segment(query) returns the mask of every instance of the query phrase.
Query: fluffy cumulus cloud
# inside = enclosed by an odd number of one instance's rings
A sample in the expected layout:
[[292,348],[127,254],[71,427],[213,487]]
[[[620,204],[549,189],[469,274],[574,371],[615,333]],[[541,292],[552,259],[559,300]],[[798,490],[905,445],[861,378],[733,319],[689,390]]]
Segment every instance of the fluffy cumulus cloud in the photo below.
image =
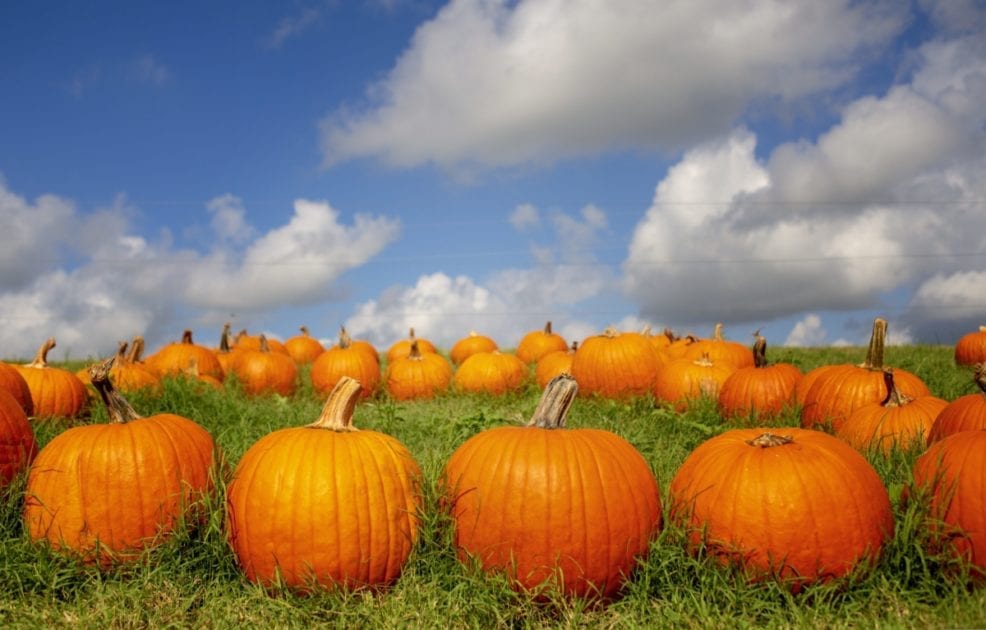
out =
[[853,75],[859,55],[878,48],[900,32],[906,20],[907,4],[890,2],[813,1],[724,3],[717,0],[641,3],[599,2],[592,0],[453,0],[419,30],[387,76],[367,92],[368,104],[351,104],[328,115],[322,122],[322,142],[326,164],[370,156],[401,167],[432,163],[452,169],[476,165],[499,167],[627,148],[679,149],[728,130],[752,102],[790,102],[842,84]]
[[155,242],[132,232],[129,216],[136,211],[120,199],[114,206],[89,213],[79,212],[71,201],[49,194],[31,202],[17,195],[4,184],[0,186],[0,312],[5,325],[0,328],[0,355],[7,357],[30,357],[43,339],[54,334],[61,349],[75,358],[105,353],[116,347],[116,340],[143,333],[151,344],[169,339],[178,320],[217,323],[233,313],[245,314],[284,305],[313,303],[331,298],[336,279],[344,272],[366,262],[397,237],[400,225],[391,219],[358,215],[347,225],[327,202],[297,200],[289,222],[260,235],[246,222],[241,202],[231,195],[218,198],[206,204],[216,236],[214,249],[206,252],[177,248],[166,237]]
[[[967,313],[977,301],[983,314],[982,300],[963,293],[971,289],[970,278],[982,277],[986,239],[982,232],[984,185],[981,174],[986,166],[986,38],[965,36],[934,41],[917,50],[914,77],[880,95],[861,98],[844,106],[839,121],[814,141],[782,143],[765,159],[755,157],[756,136],[744,127],[688,150],[657,186],[651,207],[636,228],[624,266],[626,290],[640,306],[645,317],[679,323],[726,321],[758,322],[811,310],[842,310],[879,307],[881,297],[901,287],[921,285],[914,304],[935,301],[951,314]],[[913,310],[900,314],[899,338],[929,338],[919,313]],[[808,344],[816,339],[818,324],[805,319],[789,341]]]

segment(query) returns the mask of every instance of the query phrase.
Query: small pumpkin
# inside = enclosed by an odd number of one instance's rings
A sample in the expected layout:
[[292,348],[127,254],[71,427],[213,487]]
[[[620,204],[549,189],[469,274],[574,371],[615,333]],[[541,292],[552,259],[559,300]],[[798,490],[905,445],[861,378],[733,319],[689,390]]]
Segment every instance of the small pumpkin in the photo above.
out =
[[78,555],[85,561],[102,565],[136,559],[143,550],[156,546],[172,533],[177,525],[193,514],[199,503],[213,488],[213,468],[218,460],[214,442],[208,431],[190,419],[167,413],[141,417],[115,389],[108,377],[113,362],[111,358],[90,368],[91,381],[105,404],[111,422],[70,428],[55,437],[39,452],[30,469],[26,486],[23,518],[25,529],[33,541],[46,541],[54,549]]
[[651,344],[640,333],[630,332],[620,333],[610,326],[600,335],[590,336],[579,345],[572,362],[571,374],[578,381],[580,395],[598,395],[610,398],[625,398],[645,395],[650,392],[657,375],[659,363]]
[[278,581],[303,591],[315,584],[328,588],[380,588],[397,579],[418,537],[421,505],[421,471],[410,452],[397,439],[379,432],[354,428],[352,418],[361,389],[359,382],[344,376],[328,397],[319,419],[307,426],[281,429],[265,436],[248,449],[237,466],[227,494],[227,536],[238,563],[249,580],[268,586]]
[[476,331],[471,331],[468,335],[458,340],[452,347],[450,353],[450,358],[455,365],[460,365],[469,357],[480,352],[492,352],[498,350],[498,345],[493,339],[485,335],[478,334]]
[[521,339],[516,348],[516,356],[526,364],[535,363],[548,353],[567,350],[569,346],[563,337],[552,330],[552,323],[549,319],[542,330],[536,330],[526,333]]
[[153,393],[159,393],[161,389],[160,379],[157,375],[140,363],[134,362],[129,358],[131,354],[139,357],[139,347],[136,353],[128,353],[128,342],[119,342],[118,351],[109,375],[115,386],[121,392],[126,393],[144,390]]
[[460,365],[453,378],[455,386],[459,391],[476,393],[503,394],[510,391],[515,391],[523,385],[528,376],[528,366],[513,354],[496,351],[490,352],[481,352],[471,355]]
[[933,396],[909,397],[901,393],[895,382],[893,369],[888,369],[883,373],[889,394],[880,403],[870,403],[857,408],[852,412],[835,434],[863,453],[873,448],[884,454],[890,453],[894,448],[907,449],[917,444],[923,447],[937,416],[948,405],[947,401]]
[[0,489],[6,488],[17,474],[28,468],[37,453],[37,445],[32,427],[24,410],[19,401],[4,389],[0,389]]
[[541,390],[545,389],[550,381],[557,376],[564,373],[571,374],[571,367],[574,356],[578,348],[578,341],[573,341],[571,347],[564,351],[557,351],[551,352],[543,356],[537,361],[535,369],[535,380]]
[[969,366],[981,363],[986,362],[986,326],[980,326],[978,331],[970,332],[962,336],[956,343],[954,353],[954,357],[956,364]]
[[284,344],[285,349],[289,355],[297,364],[302,365],[310,364],[320,355],[326,350],[319,340],[311,336],[309,330],[306,326],[300,326],[300,334],[287,339]]
[[755,360],[751,349],[740,343],[728,340],[723,335],[723,323],[717,323],[714,328],[713,338],[699,340],[687,346],[684,353],[684,358],[697,359],[707,356],[710,361],[719,364],[731,364],[736,369],[755,366]]
[[7,391],[18,403],[29,417],[33,415],[33,401],[30,388],[18,368],[13,365],[0,361],[0,389]]
[[262,340],[266,340],[268,352],[272,352],[287,355],[288,353],[284,344],[280,341],[265,334],[251,335],[246,332],[246,330],[241,330],[235,337],[233,347],[237,350],[260,350],[261,346]]
[[737,369],[723,383],[718,395],[718,410],[725,418],[738,418],[747,417],[769,418],[778,416],[787,408],[793,407],[795,386],[802,377],[801,371],[795,366],[789,363],[769,364],[766,358],[766,339],[757,333],[752,352],[755,365]]
[[388,364],[384,379],[388,393],[397,400],[422,399],[430,399],[448,390],[453,377],[453,370],[449,361],[435,352],[422,352],[418,345],[418,339],[411,343],[409,355],[405,357],[399,357]]
[[657,401],[671,404],[678,411],[685,411],[692,401],[703,397],[716,400],[723,385],[735,370],[733,364],[716,363],[704,355],[698,359],[682,358],[673,360],[659,367],[652,386],[652,393]]
[[194,361],[199,373],[215,377],[219,381],[223,380],[225,373],[219,360],[211,350],[194,342],[191,330],[186,329],[183,333],[181,341],[167,344],[145,360],[148,367],[161,376],[177,376],[183,374]]
[[949,435],[963,431],[986,429],[986,363],[980,363],[975,366],[974,381],[980,392],[961,396],[948,404],[937,416],[928,435],[928,445],[933,443]]
[[375,357],[370,355],[366,350],[355,346],[345,328],[341,328],[338,344],[330,348],[317,357],[311,367],[310,376],[314,390],[323,396],[331,392],[339,381],[344,377],[350,377],[361,383],[363,399],[372,396],[381,380],[380,369]]
[[872,566],[893,534],[894,526],[889,495],[880,477],[864,457],[839,438],[817,431],[794,428],[743,428],[729,430],[700,444],[683,462],[670,484],[670,519],[688,531],[688,546],[694,554],[701,550],[722,563],[739,567],[750,581],[775,578],[796,592],[808,585],[845,576],[859,568]]
[[403,358],[409,356],[412,344],[417,341],[417,346],[420,353],[437,353],[437,349],[432,342],[427,339],[416,337],[414,328],[409,328],[409,336],[392,344],[388,350],[386,355],[388,364],[399,358]]
[[74,418],[80,415],[86,410],[88,399],[85,385],[73,372],[47,364],[47,354],[56,344],[55,337],[46,340],[39,349],[33,361],[29,364],[15,366],[29,387],[32,399],[33,417],[41,418],[58,417]]
[[648,463],[632,445],[614,433],[598,429],[565,429],[566,415],[577,393],[576,380],[564,374],[549,383],[527,427],[503,426],[478,433],[461,445],[450,457],[442,473],[442,502],[454,521],[456,550],[460,560],[476,559],[484,571],[505,573],[517,590],[539,590],[553,585],[567,596],[613,598],[641,558],[647,555],[650,543],[661,527],[660,490]]
[[286,352],[276,352],[271,350],[265,335],[260,335],[260,346],[258,350],[237,350],[240,354],[234,365],[236,377],[242,384],[244,391],[251,395],[274,393],[284,396],[293,395],[297,385],[298,370],[295,363]]

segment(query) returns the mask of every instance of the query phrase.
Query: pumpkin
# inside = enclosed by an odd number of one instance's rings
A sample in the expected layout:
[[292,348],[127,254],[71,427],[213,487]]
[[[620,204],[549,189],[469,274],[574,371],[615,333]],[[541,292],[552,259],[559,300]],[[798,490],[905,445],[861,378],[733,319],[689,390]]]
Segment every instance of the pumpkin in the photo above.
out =
[[716,323],[714,330],[713,338],[700,340],[686,346],[683,357],[696,360],[706,355],[711,362],[719,364],[731,364],[736,369],[755,366],[755,361],[751,349],[737,342],[726,340],[723,336],[723,323]]
[[369,355],[366,350],[354,346],[345,328],[341,328],[338,345],[331,347],[316,358],[311,367],[310,376],[314,390],[323,396],[329,394],[342,377],[350,377],[361,383],[362,397],[366,398],[373,395],[381,379],[379,366],[374,356]]
[[676,359],[683,358],[691,345],[701,340],[693,335],[687,335],[684,337],[680,337],[672,340],[663,350],[669,361]]
[[726,418],[752,417],[767,418],[776,417],[786,409],[793,406],[795,388],[802,375],[797,367],[789,363],[768,364],[766,357],[766,339],[757,333],[752,352],[755,365],[741,368],[732,373],[723,383],[718,395],[718,410]]
[[396,438],[371,430],[358,430],[351,421],[361,387],[355,380],[343,376],[329,396],[317,421],[307,426],[282,429],[266,435],[248,449],[237,466],[227,494],[227,536],[240,566],[249,580],[268,586],[278,582],[301,591],[315,584],[325,587],[351,589],[386,586],[396,580],[418,537],[421,505],[421,470],[409,451]]
[[929,445],[949,435],[963,431],[986,429],[986,363],[978,363],[974,372],[974,380],[981,392],[961,396],[949,403],[937,416],[928,435],[928,441]]
[[15,476],[27,468],[36,455],[37,447],[33,430],[26,413],[18,400],[5,390],[0,388],[0,489],[7,487]]
[[646,552],[661,526],[661,507],[658,484],[646,460],[630,443],[614,433],[598,429],[565,429],[566,416],[578,389],[574,378],[562,374],[548,385],[528,426],[506,426],[488,429],[471,437],[451,455],[441,475],[442,503],[453,519],[455,548],[461,561],[476,560],[484,571],[504,573],[517,590],[538,590],[555,587],[567,596],[612,598]]
[[795,402],[799,407],[803,408],[807,394],[816,381],[829,371],[838,369],[844,366],[827,364],[810,370],[799,380],[795,387],[794,394]]
[[671,404],[677,411],[685,411],[693,400],[704,397],[716,400],[723,385],[735,370],[732,364],[717,363],[710,360],[706,355],[698,359],[679,358],[659,367],[651,389],[657,401]]
[[[837,431],[852,411],[863,405],[884,400],[888,393],[883,375],[884,363],[884,353],[887,324],[882,318],[875,318],[866,360],[862,365],[843,365],[827,370],[818,377],[805,395],[801,416],[801,425],[805,428],[819,428],[830,426],[833,431]],[[931,395],[930,391],[920,378],[905,370],[897,368],[894,372],[894,380],[903,395],[913,398]]]
[[955,345],[954,356],[956,364],[961,365],[974,365],[980,363],[986,362],[986,326],[980,326],[978,331],[968,333],[962,336]]
[[27,416],[33,416],[33,401],[30,388],[18,368],[13,365],[0,361],[0,389],[9,393],[20,405]]
[[852,412],[835,434],[863,453],[873,448],[884,454],[890,453],[894,448],[907,449],[919,443],[922,448],[936,418],[948,403],[944,400],[933,396],[909,397],[901,393],[895,383],[893,370],[889,369],[883,373],[889,394],[882,402],[863,405]]
[[391,345],[387,352],[387,358],[388,364],[399,358],[403,358],[409,356],[412,344],[416,341],[418,349],[420,353],[437,353],[437,349],[432,342],[426,339],[416,337],[414,327],[410,328],[408,338],[400,340]]
[[274,393],[284,396],[289,396],[294,393],[297,383],[298,370],[295,363],[286,352],[275,352],[270,349],[265,335],[260,335],[260,346],[258,350],[237,350],[239,355],[234,364],[235,375],[242,384],[244,391],[251,395]]
[[286,351],[296,363],[300,365],[311,363],[326,350],[320,341],[311,336],[308,328],[304,326],[300,326],[300,335],[294,336],[285,341],[284,346]]
[[[125,393],[144,390],[154,393],[159,393],[161,389],[159,377],[142,364],[131,361],[127,352],[128,342],[119,342],[118,350],[109,375],[116,389]],[[139,356],[139,348],[135,356]]]
[[37,455],[28,474],[23,515],[25,529],[33,541],[46,541],[54,549],[77,555],[85,561],[106,565],[114,561],[132,560],[170,535],[178,524],[195,515],[201,501],[213,488],[214,465],[217,460],[215,445],[208,431],[188,418],[166,413],[141,418],[108,380],[113,358],[90,368],[91,380],[105,404],[111,422],[69,428],[52,439]]
[[546,354],[557,351],[563,351],[568,349],[568,345],[563,337],[552,330],[552,323],[549,319],[542,330],[536,330],[526,333],[521,339],[516,348],[516,356],[526,364],[535,363]]
[[741,428],[729,430],[700,444],[683,462],[670,484],[670,520],[686,529],[691,552],[703,551],[723,564],[738,566],[751,582],[774,577],[796,592],[807,585],[845,576],[862,566],[874,565],[885,543],[893,536],[894,526],[889,495],[878,474],[864,457],[843,441],[822,432],[797,428],[769,429]]
[[235,336],[233,348],[237,350],[260,350],[261,346],[262,340],[266,340],[268,351],[281,354],[287,355],[288,353],[283,343],[264,334],[256,335],[249,335],[246,330],[242,330]]
[[953,554],[971,563],[972,576],[981,579],[986,578],[986,456],[986,430],[960,432],[944,437],[930,446],[915,462],[913,472],[913,486],[918,492],[930,495],[930,505],[926,526],[932,537],[932,551]]
[[388,393],[397,400],[421,399],[429,399],[448,390],[453,376],[452,366],[448,360],[434,352],[421,352],[418,345],[418,339],[412,343],[408,357],[400,357],[389,363],[384,378]]
[[522,386],[528,375],[528,366],[513,354],[496,351],[490,352],[479,352],[468,357],[459,367],[454,376],[454,384],[459,391],[479,393],[500,394],[516,390]]
[[33,361],[29,364],[15,366],[29,387],[32,399],[33,416],[38,418],[59,417],[73,418],[79,416],[86,409],[88,400],[85,384],[73,373],[47,364],[47,354],[57,344],[53,337],[46,340],[39,349]]
[[212,351],[205,347],[194,343],[191,330],[185,330],[182,337],[181,341],[168,344],[149,357],[145,362],[149,368],[161,376],[175,376],[183,374],[194,361],[200,374],[212,376],[221,382],[226,374],[219,360]]
[[[363,339],[351,339],[350,343],[351,347],[364,352],[370,358],[379,366],[380,364],[380,354],[376,347],[368,341]],[[341,334],[346,333],[345,327],[340,328]]]
[[535,368],[535,380],[539,388],[543,390],[553,378],[563,373],[571,374],[571,367],[574,356],[578,348],[578,341],[573,341],[571,347],[564,351],[560,350],[548,353],[540,358],[537,362]]
[[224,388],[223,381],[210,374],[199,372],[197,359],[193,357],[190,361],[188,366],[182,370],[178,377],[191,383],[196,388],[201,391],[206,389],[221,390]]
[[455,365],[460,365],[469,357],[474,354],[481,352],[492,352],[497,350],[498,346],[494,340],[487,336],[478,334],[476,331],[471,331],[468,335],[458,340],[451,349],[450,354],[450,358]]
[[598,395],[610,398],[623,398],[646,395],[652,388],[657,374],[659,362],[650,343],[640,333],[630,332],[620,333],[610,326],[600,335],[590,336],[579,345],[572,362],[571,374],[578,382],[581,395]]

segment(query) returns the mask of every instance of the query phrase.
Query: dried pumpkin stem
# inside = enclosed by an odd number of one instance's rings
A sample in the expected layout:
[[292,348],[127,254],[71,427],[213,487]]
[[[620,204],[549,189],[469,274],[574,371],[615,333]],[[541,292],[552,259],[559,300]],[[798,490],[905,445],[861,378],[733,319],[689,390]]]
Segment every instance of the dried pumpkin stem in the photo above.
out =
[[762,448],[781,446],[786,444],[793,443],[793,436],[784,436],[765,432],[757,437],[745,442],[749,445]]
[[94,364],[87,369],[91,382],[103,401],[108,413],[111,422],[121,424],[142,418],[131,405],[114,387],[108,376],[116,358],[115,356],[98,363]]
[[766,367],[768,364],[766,357],[766,339],[757,332],[755,342],[752,349],[755,367],[760,368]]
[[227,353],[231,351],[231,348],[229,340],[231,331],[231,322],[226,322],[223,327],[220,339],[219,348],[220,352]]
[[885,407],[898,407],[906,404],[912,400],[912,399],[901,393],[896,385],[893,375],[893,368],[888,368],[884,370],[884,380],[887,391],[887,395],[881,404]]
[[141,360],[144,348],[144,341],[143,337],[138,335],[132,339],[130,352],[127,359],[130,363],[137,363]]
[[861,367],[876,370],[882,370],[884,365],[884,353],[886,341],[887,329],[887,321],[881,318],[874,318],[873,327],[870,341],[865,361]]
[[564,428],[569,409],[576,397],[578,387],[575,379],[567,373],[563,373],[550,380],[527,426],[550,429]]
[[360,430],[352,425],[352,419],[361,390],[360,381],[344,375],[337,383],[329,395],[318,419],[307,426],[311,428],[325,429],[340,432],[351,432]]
[[183,332],[182,341],[183,344],[193,344],[192,331],[187,329]]
[[43,343],[37,352],[32,362],[27,366],[31,367],[42,368],[47,367],[47,353],[57,345],[54,337],[50,337]]
[[339,347],[343,349],[349,348],[352,342],[351,336],[350,336],[343,326],[340,329],[339,343]]

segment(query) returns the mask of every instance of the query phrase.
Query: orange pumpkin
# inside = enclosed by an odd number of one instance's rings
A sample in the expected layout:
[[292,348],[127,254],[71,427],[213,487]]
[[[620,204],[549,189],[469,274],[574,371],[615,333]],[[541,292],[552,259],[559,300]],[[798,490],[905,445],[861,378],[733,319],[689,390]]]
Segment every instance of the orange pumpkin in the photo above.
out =
[[400,340],[391,345],[387,352],[387,358],[388,364],[393,362],[397,359],[409,356],[412,344],[417,341],[417,346],[420,353],[437,353],[437,349],[432,342],[424,338],[420,338],[416,337],[414,327],[410,328],[408,338]]
[[753,354],[749,348],[737,342],[726,340],[723,336],[723,323],[716,323],[713,338],[699,340],[687,346],[683,356],[690,359],[696,360],[706,356],[714,363],[721,364],[731,364],[736,369],[755,366],[755,362]]
[[430,399],[448,390],[453,376],[452,366],[448,360],[434,352],[421,352],[418,345],[418,339],[411,343],[409,356],[395,359],[388,365],[385,376],[386,388],[390,395],[398,400],[421,399]]
[[53,337],[46,340],[39,349],[33,361],[29,364],[15,366],[29,387],[32,399],[33,416],[38,418],[57,417],[73,418],[79,416],[86,409],[88,398],[85,386],[80,379],[71,372],[47,364],[47,353],[57,345]]
[[213,439],[207,431],[192,420],[167,413],[142,418],[113,387],[108,376],[113,358],[90,368],[91,380],[105,403],[111,422],[70,428],[53,438],[37,455],[28,475],[23,514],[25,528],[32,541],[47,541],[54,549],[73,553],[86,561],[102,564],[135,559],[144,550],[160,543],[181,523],[213,488],[213,469],[217,456]]
[[454,375],[454,384],[458,390],[466,392],[500,394],[516,390],[522,386],[528,375],[528,366],[513,354],[496,351],[473,354],[462,363]]
[[732,373],[723,383],[718,395],[718,410],[726,418],[752,417],[768,418],[778,416],[784,410],[793,406],[795,388],[802,375],[797,367],[788,363],[768,364],[766,357],[766,339],[757,334],[752,353],[754,357],[754,366],[743,367]]
[[330,394],[317,421],[307,426],[282,429],[264,436],[243,454],[227,492],[227,536],[240,566],[249,580],[268,586],[278,581],[303,591],[315,584],[325,587],[350,589],[387,586],[397,578],[418,537],[421,506],[421,470],[409,451],[396,438],[371,430],[357,430],[351,420],[361,389],[359,382],[344,376]]
[[548,385],[528,427],[506,426],[479,432],[459,447],[448,460],[442,475],[443,503],[454,519],[456,552],[463,562],[474,557],[485,571],[506,573],[515,589],[529,590],[555,587],[567,596],[612,598],[617,593],[662,526],[659,488],[648,463],[630,443],[614,433],[598,429],[565,429],[566,414],[578,391],[574,378],[562,374]]
[[4,390],[10,394],[18,403],[22,408],[27,416],[33,416],[33,402],[30,388],[18,369],[13,365],[0,361],[0,390]]
[[219,360],[212,351],[205,347],[194,343],[191,330],[185,330],[180,342],[169,343],[145,360],[148,367],[162,377],[182,375],[194,361],[200,374],[209,375],[222,382],[225,375],[223,368]]
[[350,337],[344,327],[340,331],[339,343],[319,355],[312,364],[310,376],[314,390],[323,396],[331,392],[343,377],[350,377],[361,383],[362,395],[365,398],[372,396],[380,382],[380,369],[376,359],[365,350],[354,346]]
[[974,365],[980,363],[986,362],[986,326],[980,326],[978,331],[968,333],[962,336],[956,344],[954,352],[954,358],[957,365]]
[[716,400],[723,385],[735,370],[732,364],[715,363],[706,356],[696,359],[681,358],[673,360],[659,368],[653,384],[652,392],[657,401],[669,403],[678,411],[685,411],[693,400],[704,397]]
[[552,352],[568,350],[568,344],[562,336],[552,331],[552,321],[547,321],[543,329],[528,332],[522,337],[516,348],[516,356],[526,364],[535,363],[544,356]]
[[[884,353],[887,324],[882,318],[875,318],[870,343],[865,362],[861,365],[843,365],[827,370],[819,376],[805,396],[801,417],[801,425],[805,428],[820,428],[828,425],[836,432],[853,411],[860,406],[884,400],[888,393],[883,375],[884,363]],[[919,377],[902,369],[895,369],[894,380],[903,395],[913,398],[931,395],[930,391]]]
[[471,331],[468,335],[458,340],[451,349],[450,354],[450,358],[455,365],[460,365],[469,357],[474,354],[481,352],[492,352],[497,350],[498,346],[494,340],[487,336],[478,334],[476,331]]
[[301,334],[290,338],[285,341],[284,345],[287,352],[296,363],[300,365],[311,363],[326,350],[320,341],[311,336],[307,327],[301,325],[300,330]]
[[[118,390],[125,393],[144,390],[157,394],[161,389],[159,377],[140,363],[136,363],[131,361],[127,352],[128,343],[121,341],[109,375]],[[139,347],[136,355],[139,356]]]
[[263,334],[257,335],[250,335],[245,330],[241,330],[236,336],[234,340],[234,349],[239,350],[260,350],[262,339],[266,340],[268,351],[287,355],[288,353],[283,343],[278,340]]
[[236,350],[240,353],[234,365],[236,377],[242,384],[244,391],[251,395],[274,393],[284,396],[289,396],[294,393],[297,383],[298,370],[295,363],[286,352],[275,352],[271,350],[264,335],[260,335],[260,346],[258,350]]
[[963,431],[986,429],[986,363],[978,363],[974,373],[974,380],[981,392],[959,397],[948,404],[937,416],[928,435],[928,445],[933,443],[949,435]]
[[541,390],[545,389],[550,381],[557,376],[564,373],[571,374],[571,367],[574,356],[578,348],[578,341],[573,341],[571,347],[564,351],[557,351],[551,352],[543,356],[537,361],[535,369],[535,380]]
[[603,334],[589,337],[580,344],[573,359],[571,373],[578,382],[581,396],[595,394],[610,398],[623,398],[646,395],[652,389],[658,370],[658,360],[650,343],[640,333],[628,332],[621,333],[609,326]]
[[19,402],[9,393],[5,389],[0,389],[0,489],[6,488],[15,476],[28,467],[36,455],[37,447],[34,434],[27,415]]
[[796,384],[794,393],[795,403],[803,409],[807,394],[816,381],[829,371],[841,368],[841,365],[832,365],[826,364],[815,368],[807,372]]
[[845,576],[860,567],[874,564],[886,542],[893,536],[894,526],[888,492],[876,472],[859,453],[841,440],[823,432],[793,428],[774,429],[746,428],[729,430],[700,444],[684,461],[670,484],[670,519],[688,530],[689,547],[694,553],[701,549],[724,564],[739,566],[751,582],[774,577],[796,592],[808,584]]

